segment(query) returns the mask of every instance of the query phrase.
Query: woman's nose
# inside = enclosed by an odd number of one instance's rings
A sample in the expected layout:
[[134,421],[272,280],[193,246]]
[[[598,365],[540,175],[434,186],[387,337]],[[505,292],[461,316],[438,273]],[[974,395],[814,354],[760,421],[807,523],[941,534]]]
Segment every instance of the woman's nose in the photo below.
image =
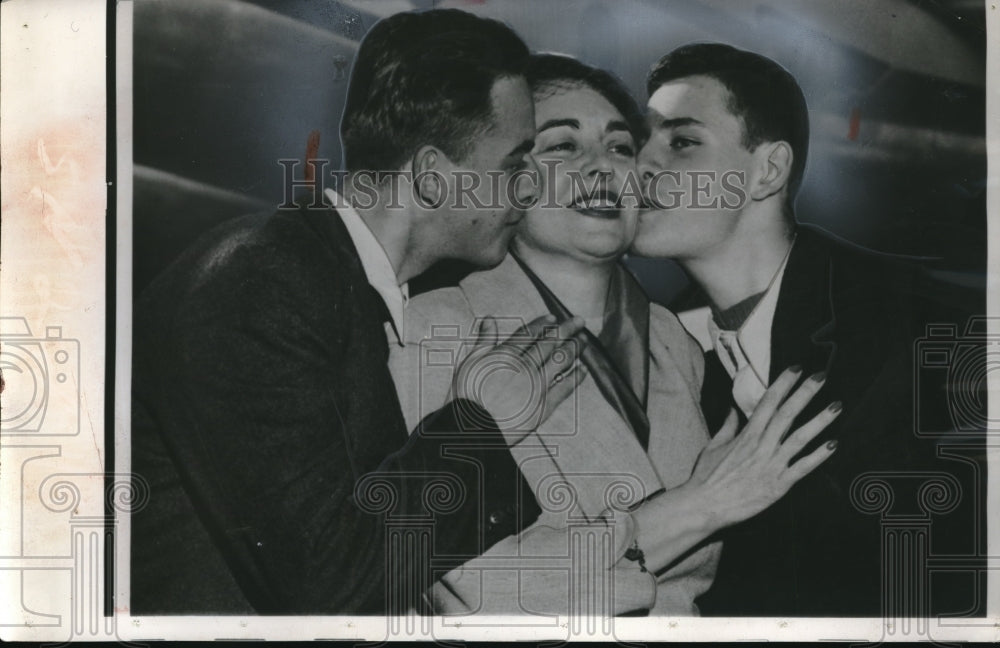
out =
[[588,150],[588,157],[583,166],[582,171],[586,176],[600,176],[610,178],[615,174],[615,167],[611,159],[608,151],[602,147],[595,147]]

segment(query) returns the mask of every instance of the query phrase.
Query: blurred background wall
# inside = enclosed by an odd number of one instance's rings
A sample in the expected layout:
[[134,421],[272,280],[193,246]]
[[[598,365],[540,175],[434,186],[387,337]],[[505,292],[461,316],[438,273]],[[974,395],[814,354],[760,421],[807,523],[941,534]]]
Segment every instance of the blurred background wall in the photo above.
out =
[[[806,178],[797,203],[797,218],[874,249],[938,258],[958,282],[983,282],[986,256],[985,7],[980,0],[459,0],[136,0],[134,16],[134,278],[136,293],[199,234],[224,219],[253,211],[271,210],[283,200],[284,171],[278,159],[304,159],[309,132],[320,131],[319,158],[332,160],[328,170],[338,168],[341,157],[337,133],[350,67],[358,42],[379,18],[401,10],[448,6],[503,20],[520,33],[532,49],[567,53],[616,73],[644,104],[644,80],[649,67],[668,50],[693,41],[720,41],[762,53],[780,62],[797,77],[809,102],[812,131]],[[653,298],[667,304],[686,286],[683,274],[670,261],[628,260]]]

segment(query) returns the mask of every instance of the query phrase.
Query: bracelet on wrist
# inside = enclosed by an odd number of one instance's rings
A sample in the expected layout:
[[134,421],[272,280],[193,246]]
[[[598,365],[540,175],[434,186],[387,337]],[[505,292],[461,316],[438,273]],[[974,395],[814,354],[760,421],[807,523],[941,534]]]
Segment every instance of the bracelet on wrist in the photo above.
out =
[[645,562],[645,555],[641,548],[639,547],[638,540],[633,540],[631,545],[624,554],[624,556],[627,560],[638,563],[640,571],[648,573]]

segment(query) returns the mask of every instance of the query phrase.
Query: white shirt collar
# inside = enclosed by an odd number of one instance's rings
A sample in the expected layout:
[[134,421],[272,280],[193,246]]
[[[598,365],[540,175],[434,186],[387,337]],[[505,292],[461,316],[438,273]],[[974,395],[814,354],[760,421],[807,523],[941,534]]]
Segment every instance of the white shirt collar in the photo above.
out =
[[771,330],[783,276],[794,240],[760,300],[738,331],[723,331],[710,316],[708,324],[710,335],[719,357],[720,362],[734,380],[734,398],[747,416],[751,414],[769,384],[771,351]]
[[409,300],[408,284],[399,285],[396,273],[384,248],[355,209],[333,189],[326,188],[324,194],[329,203],[335,206],[347,230],[358,253],[368,281],[383,299],[393,320],[395,337],[401,346],[405,341],[405,321],[404,310]]

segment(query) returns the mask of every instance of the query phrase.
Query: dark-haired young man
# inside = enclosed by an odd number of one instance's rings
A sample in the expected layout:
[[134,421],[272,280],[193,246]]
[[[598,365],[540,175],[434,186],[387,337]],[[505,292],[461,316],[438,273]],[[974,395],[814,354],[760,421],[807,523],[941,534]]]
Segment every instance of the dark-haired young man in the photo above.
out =
[[[534,500],[519,504],[519,493],[528,494],[506,445],[539,421],[509,420],[512,408],[523,409],[525,388],[531,388],[541,417],[572,391],[580,375],[573,367],[576,347],[539,339],[554,332],[549,321],[532,322],[523,336],[498,344],[486,334],[469,360],[488,364],[513,352],[534,354],[542,365],[492,382],[489,392],[456,380],[452,401],[408,435],[387,364],[388,343],[402,343],[406,282],[440,259],[453,258],[488,267],[501,262],[522,206],[534,198],[531,184],[509,186],[528,162],[534,131],[531,95],[520,68],[529,51],[504,24],[452,10],[394,15],[373,27],[358,50],[341,127],[348,178],[342,195],[329,194],[335,208],[304,208],[230,221],[201,240],[151,285],[136,305],[133,368],[133,472],[149,485],[149,503],[132,515],[131,610],[135,613],[387,614],[418,607],[432,576],[430,558],[468,559],[534,520]],[[414,554],[390,561],[387,521],[414,520]],[[469,178],[479,179],[478,203],[453,199]],[[365,171],[387,172],[392,182],[357,183]],[[557,336],[566,339],[582,325],[575,320],[559,324]],[[429,523],[429,538],[419,533]]]
[[[973,463],[937,458],[933,440],[919,437],[918,432],[949,432],[944,384],[922,381],[923,412],[939,411],[933,428],[925,417],[919,430],[914,419],[914,345],[931,322],[953,324],[964,332],[964,309],[983,309],[982,301],[948,306],[922,270],[904,261],[851,246],[819,230],[796,224],[793,205],[805,166],[809,132],[806,102],[793,76],[766,57],[719,44],[695,44],[677,49],[660,60],[648,76],[650,139],[641,152],[639,166],[655,208],[642,216],[634,250],[642,255],[677,260],[712,306],[709,333],[713,350],[708,354],[702,404],[711,430],[733,409],[744,419],[752,413],[768,385],[788,366],[799,365],[825,387],[802,417],[812,416],[820,404],[840,400],[844,413],[814,443],[838,439],[838,452],[769,510],[722,533],[723,552],[715,584],[698,602],[703,614],[778,616],[924,616],[932,610],[962,612],[975,602],[975,578],[950,581],[938,574],[930,597],[923,562],[907,563],[882,545],[882,515],[917,518],[942,511],[927,504],[919,485],[937,480],[961,500],[957,513],[936,516],[930,551],[975,554],[977,538],[972,521],[978,497]],[[896,491],[892,510],[877,510],[869,496],[880,480]],[[914,568],[914,580],[902,586],[898,570]]]

